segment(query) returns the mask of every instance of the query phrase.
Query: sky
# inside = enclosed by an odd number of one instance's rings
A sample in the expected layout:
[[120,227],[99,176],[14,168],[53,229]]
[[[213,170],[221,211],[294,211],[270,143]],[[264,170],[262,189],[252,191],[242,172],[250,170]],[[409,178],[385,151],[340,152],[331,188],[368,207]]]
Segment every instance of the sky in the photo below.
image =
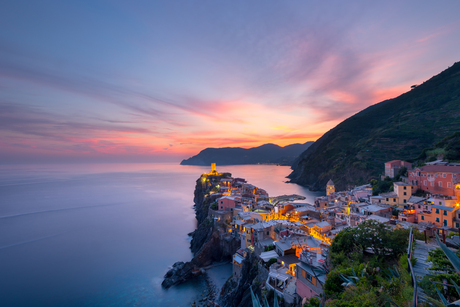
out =
[[460,59],[460,1],[395,1],[231,0],[99,1],[95,0],[55,1],[2,0],[0,7],[0,163],[83,162],[174,162],[191,156],[208,147],[253,147],[268,143],[282,146],[316,140],[343,120],[371,105],[397,96],[446,69]]

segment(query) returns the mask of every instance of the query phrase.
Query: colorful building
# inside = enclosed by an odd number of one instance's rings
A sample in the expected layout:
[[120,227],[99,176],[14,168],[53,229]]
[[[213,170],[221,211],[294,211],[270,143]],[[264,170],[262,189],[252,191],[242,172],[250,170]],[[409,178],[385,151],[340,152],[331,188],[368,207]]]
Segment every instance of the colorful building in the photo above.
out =
[[411,163],[399,160],[391,160],[393,161],[386,162],[385,165],[385,176],[389,177],[390,178],[394,178],[402,167],[407,167],[405,168],[410,169],[412,168],[412,164]]
[[460,196],[460,165],[426,165],[424,166],[415,168],[409,171],[409,182],[417,188],[432,194],[437,194],[453,196]]

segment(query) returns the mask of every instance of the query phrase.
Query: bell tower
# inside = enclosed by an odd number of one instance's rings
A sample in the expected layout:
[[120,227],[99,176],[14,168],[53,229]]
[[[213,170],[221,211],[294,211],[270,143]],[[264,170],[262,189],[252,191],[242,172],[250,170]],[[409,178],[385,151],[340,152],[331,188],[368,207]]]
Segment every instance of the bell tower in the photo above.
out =
[[331,179],[327,182],[326,189],[326,195],[328,196],[333,193],[335,192],[335,186],[332,180]]

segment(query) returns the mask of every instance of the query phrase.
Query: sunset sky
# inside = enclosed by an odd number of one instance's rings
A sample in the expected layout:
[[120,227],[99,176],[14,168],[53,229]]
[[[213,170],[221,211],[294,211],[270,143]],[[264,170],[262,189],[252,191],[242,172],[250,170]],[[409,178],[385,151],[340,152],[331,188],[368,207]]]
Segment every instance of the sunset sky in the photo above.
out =
[[460,60],[460,1],[382,1],[240,0],[95,1],[35,1],[5,0],[0,2],[0,163],[31,162],[147,162],[180,161],[207,147],[253,147],[268,143],[284,145],[315,140],[346,118],[368,106],[403,93]]

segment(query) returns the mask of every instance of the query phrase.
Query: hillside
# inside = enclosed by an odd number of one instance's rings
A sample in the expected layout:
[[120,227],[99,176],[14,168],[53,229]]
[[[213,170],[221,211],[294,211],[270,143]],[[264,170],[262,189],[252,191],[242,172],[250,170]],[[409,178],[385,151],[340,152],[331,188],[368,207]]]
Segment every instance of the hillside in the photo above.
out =
[[339,189],[344,189],[349,184],[360,184],[367,183],[372,176],[378,176],[383,173],[384,167],[383,163],[394,159],[413,160],[417,158],[424,149],[433,147],[436,143],[460,130],[460,61],[427,81],[396,98],[384,101],[369,107],[342,122],[322,136],[295,161],[292,167],[293,171],[289,176],[292,182],[309,186],[314,189],[324,189],[327,181],[331,178]]
[[247,149],[235,147],[217,148],[207,148],[203,150],[197,155],[185,160],[180,163],[182,165],[199,165],[208,166],[214,162],[220,165],[230,165],[253,164],[273,163],[283,165],[292,165],[296,158],[310,146],[314,142],[308,142],[304,144],[293,144],[283,147],[273,144],[267,144],[257,147]]

